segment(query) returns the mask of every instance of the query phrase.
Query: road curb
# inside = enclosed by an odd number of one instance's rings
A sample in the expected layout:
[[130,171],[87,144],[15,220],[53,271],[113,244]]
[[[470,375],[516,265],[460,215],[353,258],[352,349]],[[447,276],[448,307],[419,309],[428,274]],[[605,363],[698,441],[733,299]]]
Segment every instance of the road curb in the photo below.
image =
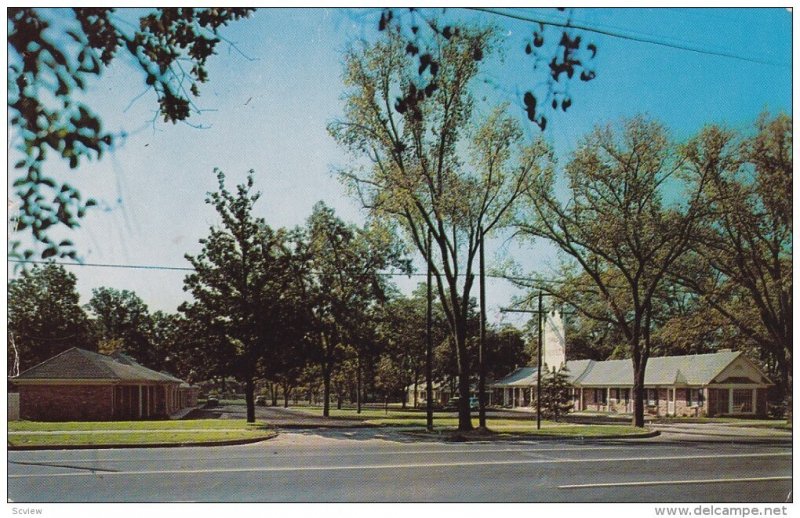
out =
[[90,444],[70,445],[37,445],[17,446],[7,445],[7,451],[28,451],[51,450],[75,450],[98,449],[132,449],[155,448],[182,447],[194,447],[225,446],[251,444],[269,440],[279,436],[276,432],[273,436],[265,437],[227,440],[221,441],[185,442],[181,443],[159,443],[137,444],[112,444],[94,445]]
[[477,442],[484,441],[489,442],[518,440],[551,441],[557,440],[562,441],[566,440],[584,442],[582,441],[633,439],[645,439],[659,436],[661,432],[657,430],[635,434],[624,434],[597,436],[557,435],[544,435],[538,436],[534,435],[514,434],[492,435],[477,437],[465,437],[456,433],[444,434],[437,436],[431,436],[423,432],[401,430],[400,433],[416,437],[442,440],[446,442]]
[[331,423],[327,424],[308,424],[297,423],[293,424],[270,424],[279,429],[293,430],[300,429],[330,429],[373,428],[380,428],[384,425],[366,424],[359,424],[347,425]]

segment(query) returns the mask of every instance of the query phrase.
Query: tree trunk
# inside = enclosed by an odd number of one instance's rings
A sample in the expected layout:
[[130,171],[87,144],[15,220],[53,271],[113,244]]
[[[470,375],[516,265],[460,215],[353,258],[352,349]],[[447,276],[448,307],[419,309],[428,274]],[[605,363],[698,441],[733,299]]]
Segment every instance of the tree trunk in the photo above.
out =
[[321,367],[323,378],[323,417],[329,417],[330,413],[331,379],[331,375],[333,356],[332,351],[335,346],[335,341],[325,333],[321,332],[319,336],[322,349]]
[[323,417],[329,417],[330,411],[329,404],[331,389],[331,376],[327,359],[325,359],[322,366],[323,380]]
[[278,402],[278,384],[276,383],[271,383],[270,385],[271,397],[271,404],[273,407],[277,406]]
[[417,408],[418,406],[418,387],[419,377],[418,368],[415,367],[414,372],[414,383],[413,408]]
[[255,423],[255,416],[254,393],[255,387],[252,377],[245,378],[245,393],[246,403],[247,423]]
[[458,366],[459,376],[458,387],[459,396],[458,421],[458,431],[469,431],[473,429],[471,418],[471,413],[469,404],[470,394],[469,363],[467,355],[466,340],[466,332],[465,325],[459,325],[460,328],[457,336]]
[[787,422],[790,427],[793,423],[792,400],[793,371],[792,364],[792,357],[791,352],[789,352],[786,359],[787,363],[786,388],[787,388],[786,395],[786,408],[785,415]]
[[288,385],[289,384],[284,384],[282,388],[283,388],[284,404],[284,408],[288,408],[289,404],[289,401],[291,390]]
[[633,368],[634,372],[633,395],[634,408],[633,417],[633,426],[635,427],[644,428],[644,378],[646,362],[641,360],[637,363],[634,359]]
[[357,383],[356,392],[357,414],[360,414],[362,409],[362,375],[361,360],[361,356],[359,353],[356,358],[357,362]]

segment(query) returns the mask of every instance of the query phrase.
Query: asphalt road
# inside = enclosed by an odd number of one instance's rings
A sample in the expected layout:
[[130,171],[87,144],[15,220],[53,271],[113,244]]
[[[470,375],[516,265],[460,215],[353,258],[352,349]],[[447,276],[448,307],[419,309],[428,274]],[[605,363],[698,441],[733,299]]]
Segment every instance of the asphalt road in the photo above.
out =
[[786,502],[791,490],[791,443],[785,440],[750,438],[745,443],[734,438],[666,433],[658,438],[621,441],[519,441],[480,443],[421,442],[397,432],[378,429],[287,430],[273,440],[244,446],[197,448],[8,452],[8,498],[15,502],[165,502],[188,501],[221,502],[404,502]]

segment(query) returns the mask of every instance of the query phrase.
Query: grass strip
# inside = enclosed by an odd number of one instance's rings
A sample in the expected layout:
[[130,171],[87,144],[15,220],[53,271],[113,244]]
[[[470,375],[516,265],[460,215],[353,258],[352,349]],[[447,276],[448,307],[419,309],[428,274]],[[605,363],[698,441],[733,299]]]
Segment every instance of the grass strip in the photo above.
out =
[[101,430],[105,431],[124,430],[190,430],[239,429],[243,430],[256,429],[269,429],[264,423],[247,424],[244,419],[197,419],[193,420],[156,420],[136,421],[50,422],[20,421],[8,421],[8,432],[37,431],[94,431]]
[[91,434],[58,434],[36,435],[28,434],[9,436],[8,443],[10,447],[37,446],[65,447],[81,445],[94,445],[98,446],[111,445],[177,444],[219,442],[248,439],[267,439],[275,436],[276,432],[269,430],[242,430],[240,431],[218,431],[196,432],[166,431],[158,433],[136,433],[138,432]]

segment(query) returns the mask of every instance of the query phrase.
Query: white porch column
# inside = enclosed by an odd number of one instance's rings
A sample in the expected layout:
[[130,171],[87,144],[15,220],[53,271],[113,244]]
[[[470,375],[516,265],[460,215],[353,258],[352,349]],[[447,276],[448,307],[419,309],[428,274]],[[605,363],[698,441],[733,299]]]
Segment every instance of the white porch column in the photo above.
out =
[[[677,388],[673,387],[673,395],[672,399],[673,403],[673,411],[672,415],[673,417],[677,415],[677,401],[676,392]],[[689,390],[688,388],[685,390]]]
[[610,387],[607,387],[606,390],[606,409],[607,411],[610,410]]
[[729,388],[728,391],[728,412],[729,414],[733,414],[733,388]]

